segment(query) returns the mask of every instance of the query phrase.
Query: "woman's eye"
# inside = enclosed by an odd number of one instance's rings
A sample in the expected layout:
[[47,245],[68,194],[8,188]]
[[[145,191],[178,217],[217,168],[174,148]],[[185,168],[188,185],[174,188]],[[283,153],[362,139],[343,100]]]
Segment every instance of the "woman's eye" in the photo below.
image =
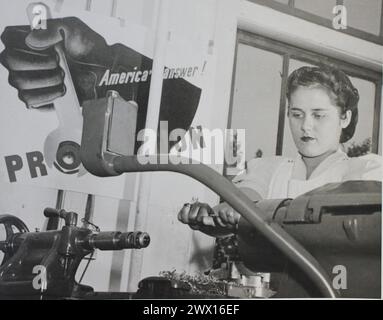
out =
[[294,113],[294,112],[291,114],[293,118],[295,118],[299,119],[303,118],[304,115],[301,113]]
[[315,119],[321,119],[325,117],[327,115],[323,114],[315,114],[313,115]]

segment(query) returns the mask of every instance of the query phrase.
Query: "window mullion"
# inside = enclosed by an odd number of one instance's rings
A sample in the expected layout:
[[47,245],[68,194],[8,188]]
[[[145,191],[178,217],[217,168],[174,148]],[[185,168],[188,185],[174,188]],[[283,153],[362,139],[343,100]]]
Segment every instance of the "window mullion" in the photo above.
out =
[[378,154],[379,149],[380,137],[380,119],[381,111],[382,95],[381,97],[383,83],[381,78],[380,80],[376,82],[375,93],[375,103],[374,110],[373,123],[372,144],[372,152]]
[[284,130],[285,125],[286,105],[286,99],[285,95],[287,87],[287,82],[289,71],[289,62],[290,58],[289,54],[285,54],[283,58],[283,64],[281,78],[282,83],[281,81],[280,103],[279,110],[278,129],[276,149],[276,155],[282,155],[283,144]]

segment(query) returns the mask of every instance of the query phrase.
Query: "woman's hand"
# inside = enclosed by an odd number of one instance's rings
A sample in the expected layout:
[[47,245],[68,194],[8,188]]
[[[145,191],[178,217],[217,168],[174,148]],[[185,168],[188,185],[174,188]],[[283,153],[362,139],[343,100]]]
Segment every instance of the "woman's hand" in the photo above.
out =
[[178,218],[181,222],[189,225],[194,230],[198,230],[208,235],[215,237],[227,236],[235,232],[237,228],[240,217],[240,214],[237,212],[226,203],[222,203],[212,208],[208,204],[197,202],[190,204],[185,204],[178,214]]

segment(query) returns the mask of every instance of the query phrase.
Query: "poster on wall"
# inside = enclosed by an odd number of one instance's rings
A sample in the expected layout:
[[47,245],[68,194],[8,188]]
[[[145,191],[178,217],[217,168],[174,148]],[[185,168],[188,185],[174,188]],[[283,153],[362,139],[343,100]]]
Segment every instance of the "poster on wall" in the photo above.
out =
[[[4,115],[0,121],[0,179],[2,183],[25,184],[121,198],[125,177],[111,177],[104,180],[89,174],[81,164],[80,151],[83,118],[81,110],[84,103],[91,103],[106,97],[107,93],[112,90],[118,93],[133,114],[132,128],[134,137],[145,126],[153,61],[154,29],[125,20],[123,24],[117,19],[90,12],[67,8],[57,10],[53,1],[34,2],[28,1],[18,1],[9,5],[8,10],[1,13],[0,28],[1,36],[0,51],[0,101]],[[167,121],[168,131],[177,128],[188,130],[196,113],[201,97],[201,80],[206,63],[201,55],[181,55],[175,46],[167,56],[167,61],[172,61],[165,67],[159,121]],[[136,153],[139,145],[136,141],[130,141]],[[172,60],[172,56],[183,57],[183,61]]]

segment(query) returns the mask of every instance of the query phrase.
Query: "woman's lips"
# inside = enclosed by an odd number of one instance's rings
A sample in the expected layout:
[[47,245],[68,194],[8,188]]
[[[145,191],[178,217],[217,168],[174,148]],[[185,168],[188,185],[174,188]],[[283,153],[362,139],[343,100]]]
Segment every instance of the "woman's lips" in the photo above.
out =
[[304,142],[308,142],[313,141],[316,139],[308,136],[303,136],[305,137],[301,137],[301,140]]

